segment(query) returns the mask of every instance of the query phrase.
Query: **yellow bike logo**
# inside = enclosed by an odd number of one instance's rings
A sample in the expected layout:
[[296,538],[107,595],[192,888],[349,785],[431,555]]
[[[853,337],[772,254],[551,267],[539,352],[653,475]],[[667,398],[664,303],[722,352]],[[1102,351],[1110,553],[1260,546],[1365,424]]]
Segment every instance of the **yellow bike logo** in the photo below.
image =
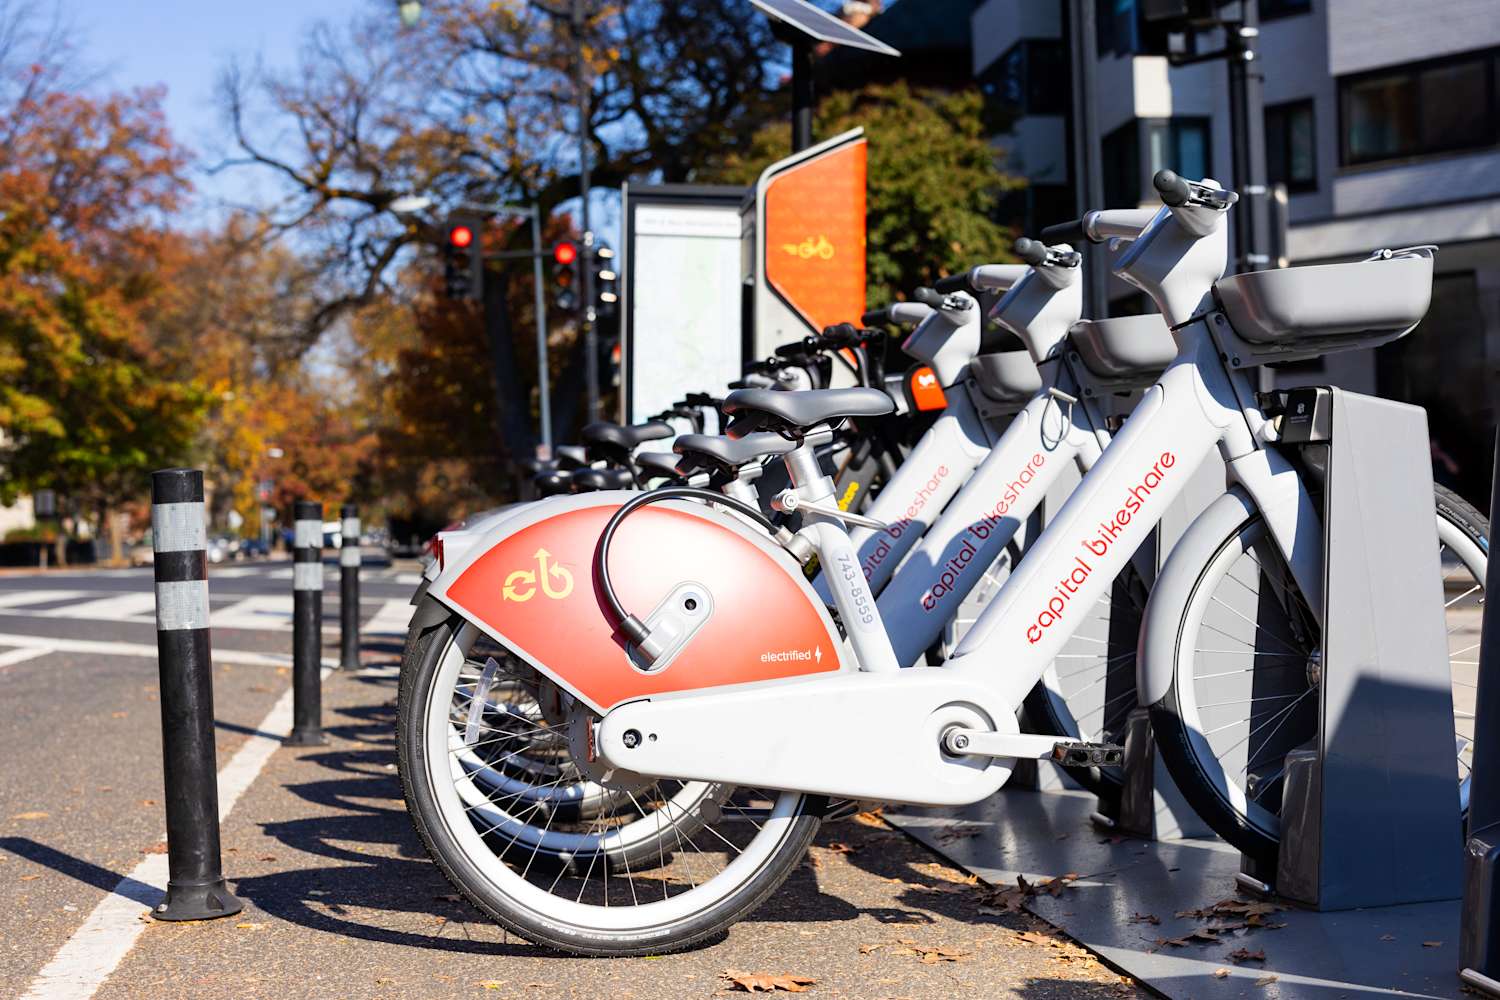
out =
[[827,239],[825,235],[819,234],[817,238],[808,237],[799,244],[795,243],[782,244],[782,250],[788,254],[806,260],[816,256],[824,260],[831,260],[835,254],[834,245]]
[[568,597],[573,592],[574,580],[572,573],[564,566],[548,563],[552,556],[543,547],[536,550],[537,570],[519,569],[512,572],[505,579],[502,595],[504,600],[521,603],[530,600],[537,592],[539,580],[541,593],[549,599],[558,600]]

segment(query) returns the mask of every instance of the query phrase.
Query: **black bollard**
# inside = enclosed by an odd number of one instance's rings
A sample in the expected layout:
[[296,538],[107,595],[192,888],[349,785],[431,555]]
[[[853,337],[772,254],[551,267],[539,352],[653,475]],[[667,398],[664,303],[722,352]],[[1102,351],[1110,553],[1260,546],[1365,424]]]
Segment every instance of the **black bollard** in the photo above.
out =
[[286,743],[295,746],[311,746],[325,743],[321,725],[321,668],[323,572],[322,559],[322,505],[314,501],[296,501],[294,509],[294,538],[293,681],[294,715],[293,728]]
[[156,919],[173,921],[210,919],[240,913],[243,903],[228,891],[222,872],[218,808],[204,506],[203,472],[195,469],[168,469],[152,473],[152,520],[169,875],[166,898],[151,913]]
[[[1500,673],[1500,612],[1494,612],[1496,601],[1486,600],[1482,614],[1468,828],[1465,850],[1465,883],[1461,922],[1459,965],[1461,979],[1470,987],[1492,996],[1500,996]],[[1500,560],[1488,562],[1485,582],[1486,594],[1500,594]],[[1492,492],[1491,518],[1500,512],[1500,463],[1497,467]],[[1500,462],[1500,436],[1497,436],[1496,458]]]
[[341,526],[342,542],[340,550],[341,668],[356,669],[360,666],[360,589],[359,576],[362,557],[359,543],[360,527],[357,505],[346,504],[341,507]]

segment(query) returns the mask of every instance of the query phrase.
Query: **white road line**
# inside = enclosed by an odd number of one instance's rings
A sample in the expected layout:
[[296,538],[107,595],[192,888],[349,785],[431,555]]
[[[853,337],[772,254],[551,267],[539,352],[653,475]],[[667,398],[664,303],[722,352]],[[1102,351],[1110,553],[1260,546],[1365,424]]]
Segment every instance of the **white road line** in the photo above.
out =
[[0,654],[0,667],[14,665],[55,652],[52,646],[38,646],[36,647],[27,647],[9,650]]
[[292,629],[293,603],[291,594],[281,595],[257,595],[211,610],[210,621],[211,628],[272,630],[279,631]]
[[239,578],[254,575],[261,572],[259,568],[252,566],[241,566],[243,567],[209,568],[208,573],[210,581],[217,579],[228,579]]
[[44,590],[20,590],[0,592],[0,609],[6,609],[24,605],[74,599],[89,596],[94,592],[83,590]]
[[415,610],[407,600],[386,600],[376,614],[364,627],[363,634],[406,634],[413,614]]
[[[152,644],[94,640],[70,639],[29,635],[0,633],[0,646],[12,646],[56,652],[91,653],[105,655],[157,658],[158,648]],[[212,656],[215,662],[248,665],[283,666],[289,665],[292,659],[288,656],[237,650],[214,649]],[[337,659],[324,657],[323,662],[325,666],[337,665]]]
[[[142,906],[151,908],[164,896],[168,875],[167,855],[148,855],[97,905],[81,927],[65,943],[37,975],[21,1000],[89,1000],[130,952],[150,921],[143,920]],[[280,739],[258,734],[249,736],[218,776],[219,816],[223,823],[241,795],[251,784],[281,743]],[[260,733],[289,733],[292,724],[293,694],[289,688],[257,727]],[[331,671],[323,670],[324,680]]]
[[66,606],[33,612],[38,617],[68,618],[83,621],[109,621],[154,620],[156,596],[154,592],[126,592]]
[[423,579],[423,575],[419,573],[396,573],[393,580],[397,584],[415,586],[419,585]]

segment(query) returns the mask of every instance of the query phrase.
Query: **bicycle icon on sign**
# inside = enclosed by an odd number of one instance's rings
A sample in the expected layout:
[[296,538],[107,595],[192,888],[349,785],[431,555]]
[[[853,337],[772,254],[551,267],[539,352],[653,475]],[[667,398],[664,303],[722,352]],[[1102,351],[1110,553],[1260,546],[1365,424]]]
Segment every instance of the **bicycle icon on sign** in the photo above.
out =
[[816,239],[809,237],[800,243],[791,243],[783,244],[782,248],[787,254],[807,260],[817,257],[823,260],[831,260],[835,254],[835,247],[824,235],[819,234]]

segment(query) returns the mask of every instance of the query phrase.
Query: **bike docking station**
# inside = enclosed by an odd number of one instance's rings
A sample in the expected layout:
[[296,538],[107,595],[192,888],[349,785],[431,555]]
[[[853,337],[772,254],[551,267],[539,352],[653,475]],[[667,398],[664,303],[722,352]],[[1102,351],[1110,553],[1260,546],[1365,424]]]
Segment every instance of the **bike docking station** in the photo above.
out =
[[[1316,735],[1298,745],[1280,745],[1272,726],[1249,753],[1278,755],[1285,766],[1259,772],[1281,785],[1280,846],[1273,858],[1251,858],[1211,835],[1172,785],[1154,751],[1144,707],[1133,712],[1127,728],[1125,785],[1114,810],[1085,791],[1005,787],[987,801],[956,809],[886,808],[886,818],[926,845],[998,887],[1075,873],[1063,891],[1030,893],[1024,905],[1115,966],[1168,997],[1249,995],[1277,997],[1462,996],[1458,949],[1462,940],[1465,982],[1483,990],[1500,977],[1500,759],[1475,760],[1474,836],[1468,847],[1468,904],[1460,907],[1465,885],[1449,657],[1432,506],[1430,453],[1425,411],[1416,407],[1323,386],[1287,391],[1279,433],[1281,445],[1299,450],[1321,480],[1324,567],[1321,653],[1309,658],[1306,688],[1316,700]],[[1480,725],[1500,726],[1500,688],[1479,691]],[[1212,908],[1239,893],[1238,908],[1262,904],[1255,920],[1224,921]],[[1259,672],[1235,691],[1266,699],[1287,697]],[[1176,523],[1164,521],[1157,545],[1164,550],[1197,511]],[[1251,613],[1275,596],[1264,586],[1246,599]],[[1485,630],[1500,635],[1500,618]]]

